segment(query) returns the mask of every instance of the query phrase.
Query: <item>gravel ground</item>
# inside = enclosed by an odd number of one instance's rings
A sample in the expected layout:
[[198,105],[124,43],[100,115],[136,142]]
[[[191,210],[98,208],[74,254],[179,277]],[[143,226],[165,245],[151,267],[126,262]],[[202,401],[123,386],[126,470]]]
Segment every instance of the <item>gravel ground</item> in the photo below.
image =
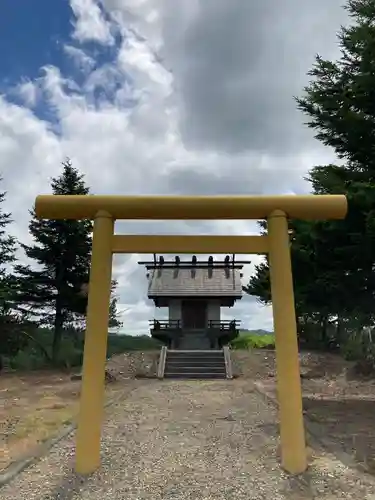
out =
[[230,381],[131,381],[137,387],[126,397],[108,409],[103,438],[103,464],[101,470],[85,480],[72,473],[74,440],[69,437],[38,463],[18,476],[9,484],[0,490],[0,498],[6,500],[117,500],[183,500],[236,500],[285,499],[294,500],[315,499],[330,500],[360,498],[364,500],[375,499],[375,478],[350,469],[322,450],[314,449],[311,453],[311,465],[308,472],[298,478],[290,478],[279,469],[277,458],[278,441],[275,409],[258,394],[249,380]]

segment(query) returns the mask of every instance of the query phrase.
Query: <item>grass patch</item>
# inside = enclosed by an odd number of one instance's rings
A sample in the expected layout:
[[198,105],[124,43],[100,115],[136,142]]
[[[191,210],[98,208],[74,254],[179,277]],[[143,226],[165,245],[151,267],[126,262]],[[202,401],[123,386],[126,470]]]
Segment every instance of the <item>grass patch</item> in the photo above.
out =
[[9,438],[12,440],[23,439],[30,437],[34,438],[37,442],[44,441],[54,434],[64,425],[71,422],[76,416],[78,412],[78,401],[70,401],[64,402],[58,399],[48,398],[42,398],[38,405],[28,409],[18,421],[13,431],[13,435]]
[[246,333],[241,335],[234,340],[230,344],[232,349],[244,350],[251,349],[273,349],[275,346],[275,336],[272,334],[258,335],[249,333],[249,334]]

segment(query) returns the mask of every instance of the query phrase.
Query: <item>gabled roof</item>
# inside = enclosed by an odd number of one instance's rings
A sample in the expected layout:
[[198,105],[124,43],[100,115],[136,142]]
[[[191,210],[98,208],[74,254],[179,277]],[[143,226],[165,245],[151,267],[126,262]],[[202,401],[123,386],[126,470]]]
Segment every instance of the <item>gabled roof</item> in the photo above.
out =
[[148,296],[150,299],[160,297],[222,297],[241,298],[242,294],[242,286],[241,282],[240,269],[229,267],[226,268],[222,267],[195,267],[188,268],[180,267],[161,267],[155,268],[149,271],[149,279]]

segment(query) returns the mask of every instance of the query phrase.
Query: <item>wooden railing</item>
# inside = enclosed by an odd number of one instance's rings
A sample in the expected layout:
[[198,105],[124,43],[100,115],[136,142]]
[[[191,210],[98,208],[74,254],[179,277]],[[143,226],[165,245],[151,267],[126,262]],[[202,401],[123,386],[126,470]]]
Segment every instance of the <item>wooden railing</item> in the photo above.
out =
[[[157,320],[149,320],[150,328],[154,330],[162,331],[171,330],[182,329],[182,324],[181,320]],[[214,330],[227,331],[231,331],[239,329],[240,324],[240,320],[225,320],[219,321],[213,320],[209,320],[206,328]]]
[[208,323],[208,328],[212,329],[223,330],[227,330],[229,331],[238,329],[240,325],[240,321],[238,320],[220,320],[222,321],[209,320]]
[[179,320],[149,320],[150,328],[156,330],[170,330],[181,329],[181,321]]

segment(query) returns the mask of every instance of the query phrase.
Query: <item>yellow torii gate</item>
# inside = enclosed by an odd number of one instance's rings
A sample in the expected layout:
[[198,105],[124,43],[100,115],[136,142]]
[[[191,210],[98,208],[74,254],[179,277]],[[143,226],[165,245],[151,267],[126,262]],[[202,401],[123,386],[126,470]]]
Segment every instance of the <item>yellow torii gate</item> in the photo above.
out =
[[[202,253],[269,254],[269,259],[275,336],[282,467],[292,474],[302,473],[307,467],[295,311],[287,218],[311,220],[344,219],[347,212],[347,199],[342,195],[260,196],[111,196],[89,195],[41,195],[36,198],[35,208],[37,217],[43,219],[93,219],[94,225],[83,368],[80,408],[76,440],[76,471],[81,474],[93,473],[100,465],[100,446],[105,384],[105,370],[113,253]],[[268,236],[240,236],[114,235],[114,223],[116,219],[180,220],[266,219],[268,223]]]

